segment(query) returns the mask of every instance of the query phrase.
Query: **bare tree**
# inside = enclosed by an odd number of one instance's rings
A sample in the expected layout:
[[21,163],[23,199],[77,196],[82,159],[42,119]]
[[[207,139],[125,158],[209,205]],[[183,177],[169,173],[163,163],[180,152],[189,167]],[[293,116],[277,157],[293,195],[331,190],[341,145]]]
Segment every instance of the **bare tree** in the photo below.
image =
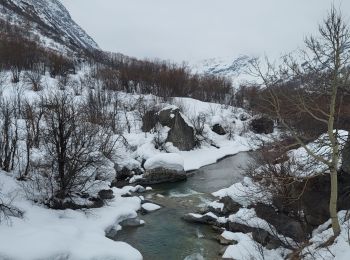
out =
[[67,200],[72,202],[74,197],[78,195],[89,191],[95,185],[103,180],[103,174],[99,173],[99,169],[104,167],[105,162],[105,158],[103,154],[110,151],[110,147],[107,148],[105,138],[110,138],[110,135],[102,134],[103,130],[100,126],[84,121],[83,112],[78,105],[74,104],[73,98],[66,94],[54,94],[44,99],[43,108],[43,115],[46,125],[41,131],[43,150],[45,153],[44,159],[40,162],[34,162],[35,166],[34,172],[31,177],[34,188],[43,194],[46,204],[55,208],[65,208]]
[[2,99],[0,102],[0,125],[1,129],[0,140],[0,166],[3,170],[8,172],[14,169],[15,157],[18,147],[17,148],[18,138],[18,125],[17,118],[18,120],[18,115],[15,103]]
[[[295,59],[290,55],[285,57],[283,64],[278,70],[268,61],[265,73],[257,60],[253,64],[255,72],[263,81],[265,88],[260,94],[264,99],[264,104],[266,111],[276,117],[279,121],[312,158],[326,166],[329,172],[331,181],[331,189],[329,209],[334,235],[339,236],[340,228],[337,212],[337,206],[338,186],[337,173],[339,166],[341,150],[339,130],[342,126],[338,124],[342,111],[344,97],[347,92],[346,88],[349,84],[350,70],[350,31],[340,12],[333,7],[324,21],[319,27],[319,37],[309,37],[305,40],[306,50],[302,51],[299,59]],[[306,134],[307,131],[300,131],[296,122],[305,118],[311,123],[311,127],[326,132],[324,140],[314,150],[307,146],[301,134]],[[322,147],[328,147],[325,153]]]

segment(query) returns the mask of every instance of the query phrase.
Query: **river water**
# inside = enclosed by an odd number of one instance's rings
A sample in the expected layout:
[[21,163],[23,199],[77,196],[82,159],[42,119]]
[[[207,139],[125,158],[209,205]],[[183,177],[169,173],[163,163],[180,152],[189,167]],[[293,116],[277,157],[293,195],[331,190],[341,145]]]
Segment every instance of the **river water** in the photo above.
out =
[[158,185],[152,186],[153,190],[145,195],[146,199],[150,200],[163,206],[160,210],[139,217],[145,221],[145,225],[140,227],[126,227],[119,231],[113,239],[117,241],[123,241],[128,243],[137,249],[141,252],[145,260],[196,260],[207,259],[211,260],[220,259],[219,253],[222,248],[214,238],[218,235],[210,226],[191,224],[182,220],[181,217],[188,213],[195,212],[202,207],[204,207],[205,203],[214,199],[211,193],[231,185],[242,180],[243,176],[244,168],[248,166],[251,159],[249,153],[240,153],[234,156],[226,158],[212,165],[206,166],[192,173],[187,181],[176,183]]

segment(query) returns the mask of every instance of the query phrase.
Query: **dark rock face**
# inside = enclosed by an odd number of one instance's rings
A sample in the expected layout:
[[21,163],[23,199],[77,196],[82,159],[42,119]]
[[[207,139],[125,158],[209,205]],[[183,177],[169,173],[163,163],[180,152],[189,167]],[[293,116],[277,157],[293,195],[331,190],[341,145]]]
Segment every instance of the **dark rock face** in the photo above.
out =
[[125,179],[130,178],[134,175],[133,171],[125,167],[124,167],[119,171],[117,171],[116,177],[117,181],[127,180]]
[[165,109],[160,111],[158,117],[159,123],[164,126],[168,126],[170,128],[172,127],[174,123],[175,115],[179,113],[179,109],[173,108],[168,108],[170,109]]
[[146,112],[142,119],[142,128],[141,128],[143,132],[149,132],[155,127],[158,122],[159,119],[158,118],[157,111],[153,110],[151,110]]
[[145,185],[160,184],[158,183],[175,182],[182,181],[187,179],[187,175],[186,175],[185,171],[178,171],[162,168],[155,168],[157,169],[147,170],[146,172],[143,176],[143,178],[137,181],[138,184]]
[[242,224],[233,222],[229,222],[226,226],[226,229],[232,232],[251,233],[252,233],[253,239],[264,246],[269,249],[275,249],[281,246],[282,245],[280,240],[279,240],[268,232],[263,229],[254,227],[252,227]]
[[259,118],[253,119],[250,124],[252,131],[258,134],[268,134],[273,133],[274,125],[274,121],[266,117],[261,117]]
[[205,224],[214,225],[216,224],[216,221],[217,219],[209,215],[204,215],[200,217],[196,217],[191,214],[186,214],[188,215],[183,216],[183,220],[184,220],[191,223]]
[[[294,198],[301,197],[297,201],[293,200],[292,201],[277,197],[273,197],[273,204],[278,210],[292,216],[301,211],[303,212],[304,218],[300,219],[306,227],[306,232],[309,233],[315,228],[324,223],[330,218],[329,211],[330,181],[330,176],[327,174],[308,179],[307,182],[303,182],[295,184],[292,190],[291,197]],[[350,199],[349,195],[350,179],[350,175],[343,172],[338,172],[338,210],[345,210],[350,209]]]
[[225,135],[226,133],[225,129],[219,124],[215,124],[212,128],[212,131],[219,135]]
[[298,242],[303,242],[306,238],[305,233],[306,235],[305,228],[301,223],[286,215],[284,213],[278,212],[272,207],[267,205],[261,204],[255,205],[255,209],[257,216],[265,220],[276,228],[277,232],[283,235],[291,238]]
[[259,228],[255,228],[252,232],[252,235],[253,239],[259,243],[264,246],[269,250],[276,249],[282,246],[281,241],[272,236],[270,233],[264,230]]
[[242,206],[238,203],[232,200],[230,197],[226,196],[219,200],[219,203],[223,203],[224,205],[222,209],[220,208],[215,208],[210,206],[206,209],[203,212],[203,214],[207,213],[208,211],[213,213],[218,216],[229,216],[229,215],[237,213]]
[[234,214],[238,212],[241,207],[242,206],[238,203],[232,200],[230,197],[226,196],[226,197],[221,198],[219,202],[224,204],[224,206],[222,212],[222,213],[226,215],[230,214]]
[[193,127],[189,126],[178,109],[176,108],[171,108],[160,111],[159,116],[159,121],[162,125],[170,128],[170,131],[168,132],[168,136],[166,140],[168,142],[172,142],[174,146],[183,151],[187,151],[192,150],[195,146],[195,132]]
[[113,191],[111,190],[102,190],[98,192],[99,199],[100,197],[103,200],[107,200],[112,199],[114,198]]

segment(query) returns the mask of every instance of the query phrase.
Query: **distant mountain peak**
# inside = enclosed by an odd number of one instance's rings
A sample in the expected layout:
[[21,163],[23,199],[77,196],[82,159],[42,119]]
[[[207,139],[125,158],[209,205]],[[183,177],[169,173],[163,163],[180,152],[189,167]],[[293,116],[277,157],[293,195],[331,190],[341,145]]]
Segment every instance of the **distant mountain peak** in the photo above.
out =
[[206,59],[196,63],[192,65],[192,70],[194,73],[207,74],[211,74],[220,76],[224,76],[231,79],[235,87],[236,87],[245,82],[250,82],[255,80],[249,75],[248,70],[251,62],[253,58],[249,56],[245,55],[241,55],[233,58],[231,57],[221,57]]

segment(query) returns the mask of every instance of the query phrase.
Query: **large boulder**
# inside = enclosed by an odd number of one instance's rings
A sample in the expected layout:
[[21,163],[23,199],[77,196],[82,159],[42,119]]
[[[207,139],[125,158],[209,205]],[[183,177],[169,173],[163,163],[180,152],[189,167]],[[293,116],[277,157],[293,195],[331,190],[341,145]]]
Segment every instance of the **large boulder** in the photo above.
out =
[[187,176],[185,171],[179,171],[162,168],[155,168],[157,169],[147,170],[142,179],[137,180],[137,183],[143,185],[150,185],[162,183],[175,182],[182,181],[187,179]]
[[98,193],[99,198],[101,198],[103,200],[110,200],[114,198],[114,195],[112,190],[110,189],[108,190],[100,190]]
[[[299,184],[297,190],[299,194],[302,194],[301,198],[297,205],[295,205],[295,208],[300,208],[304,213],[305,219],[308,225],[314,228],[322,224],[327,221],[330,217],[329,212],[329,195],[331,191],[331,186],[329,173],[324,175],[318,176],[311,178],[304,182]],[[350,198],[349,194],[350,180],[349,174],[340,172],[338,175],[338,197],[337,206],[338,210],[346,210],[350,209]]]
[[233,214],[237,213],[241,207],[241,205],[233,200],[228,196],[224,196],[226,197],[222,197],[219,202],[224,204],[224,206],[222,210],[222,213],[226,215]]
[[171,106],[160,111],[158,117],[160,125],[166,126],[170,128],[166,142],[171,142],[176,147],[180,150],[185,151],[192,150],[195,146],[195,130],[187,120],[185,116],[181,113],[177,107]]
[[274,127],[274,121],[269,118],[264,116],[262,117],[256,118],[251,121],[250,126],[253,132],[257,133],[258,134],[268,134],[273,133]]
[[275,235],[271,235],[270,233],[263,229],[256,227],[252,227],[247,225],[234,222],[228,222],[226,225],[226,229],[231,232],[238,233],[252,233],[253,240],[261,244],[267,248],[268,249],[275,249],[281,246],[282,246],[281,240]]
[[226,133],[225,129],[219,124],[215,124],[212,128],[212,131],[219,135],[225,135]]
[[283,235],[289,237],[298,242],[302,242],[306,239],[306,235],[305,228],[301,223],[294,219],[281,212],[277,212],[273,207],[263,204],[259,203],[255,206],[255,210],[258,217],[263,219],[275,227],[278,233]]
[[183,158],[179,154],[173,153],[166,153],[164,154],[159,154],[152,157],[147,160],[144,164],[145,174],[143,174],[143,178],[138,180],[138,183],[144,185],[149,185],[168,182],[175,182],[180,181],[188,179],[186,173],[184,170],[184,162]]
[[211,225],[216,225],[217,221],[217,218],[211,214],[207,214],[203,215],[190,213],[191,214],[187,214],[182,217],[183,220],[190,223],[206,224]]

